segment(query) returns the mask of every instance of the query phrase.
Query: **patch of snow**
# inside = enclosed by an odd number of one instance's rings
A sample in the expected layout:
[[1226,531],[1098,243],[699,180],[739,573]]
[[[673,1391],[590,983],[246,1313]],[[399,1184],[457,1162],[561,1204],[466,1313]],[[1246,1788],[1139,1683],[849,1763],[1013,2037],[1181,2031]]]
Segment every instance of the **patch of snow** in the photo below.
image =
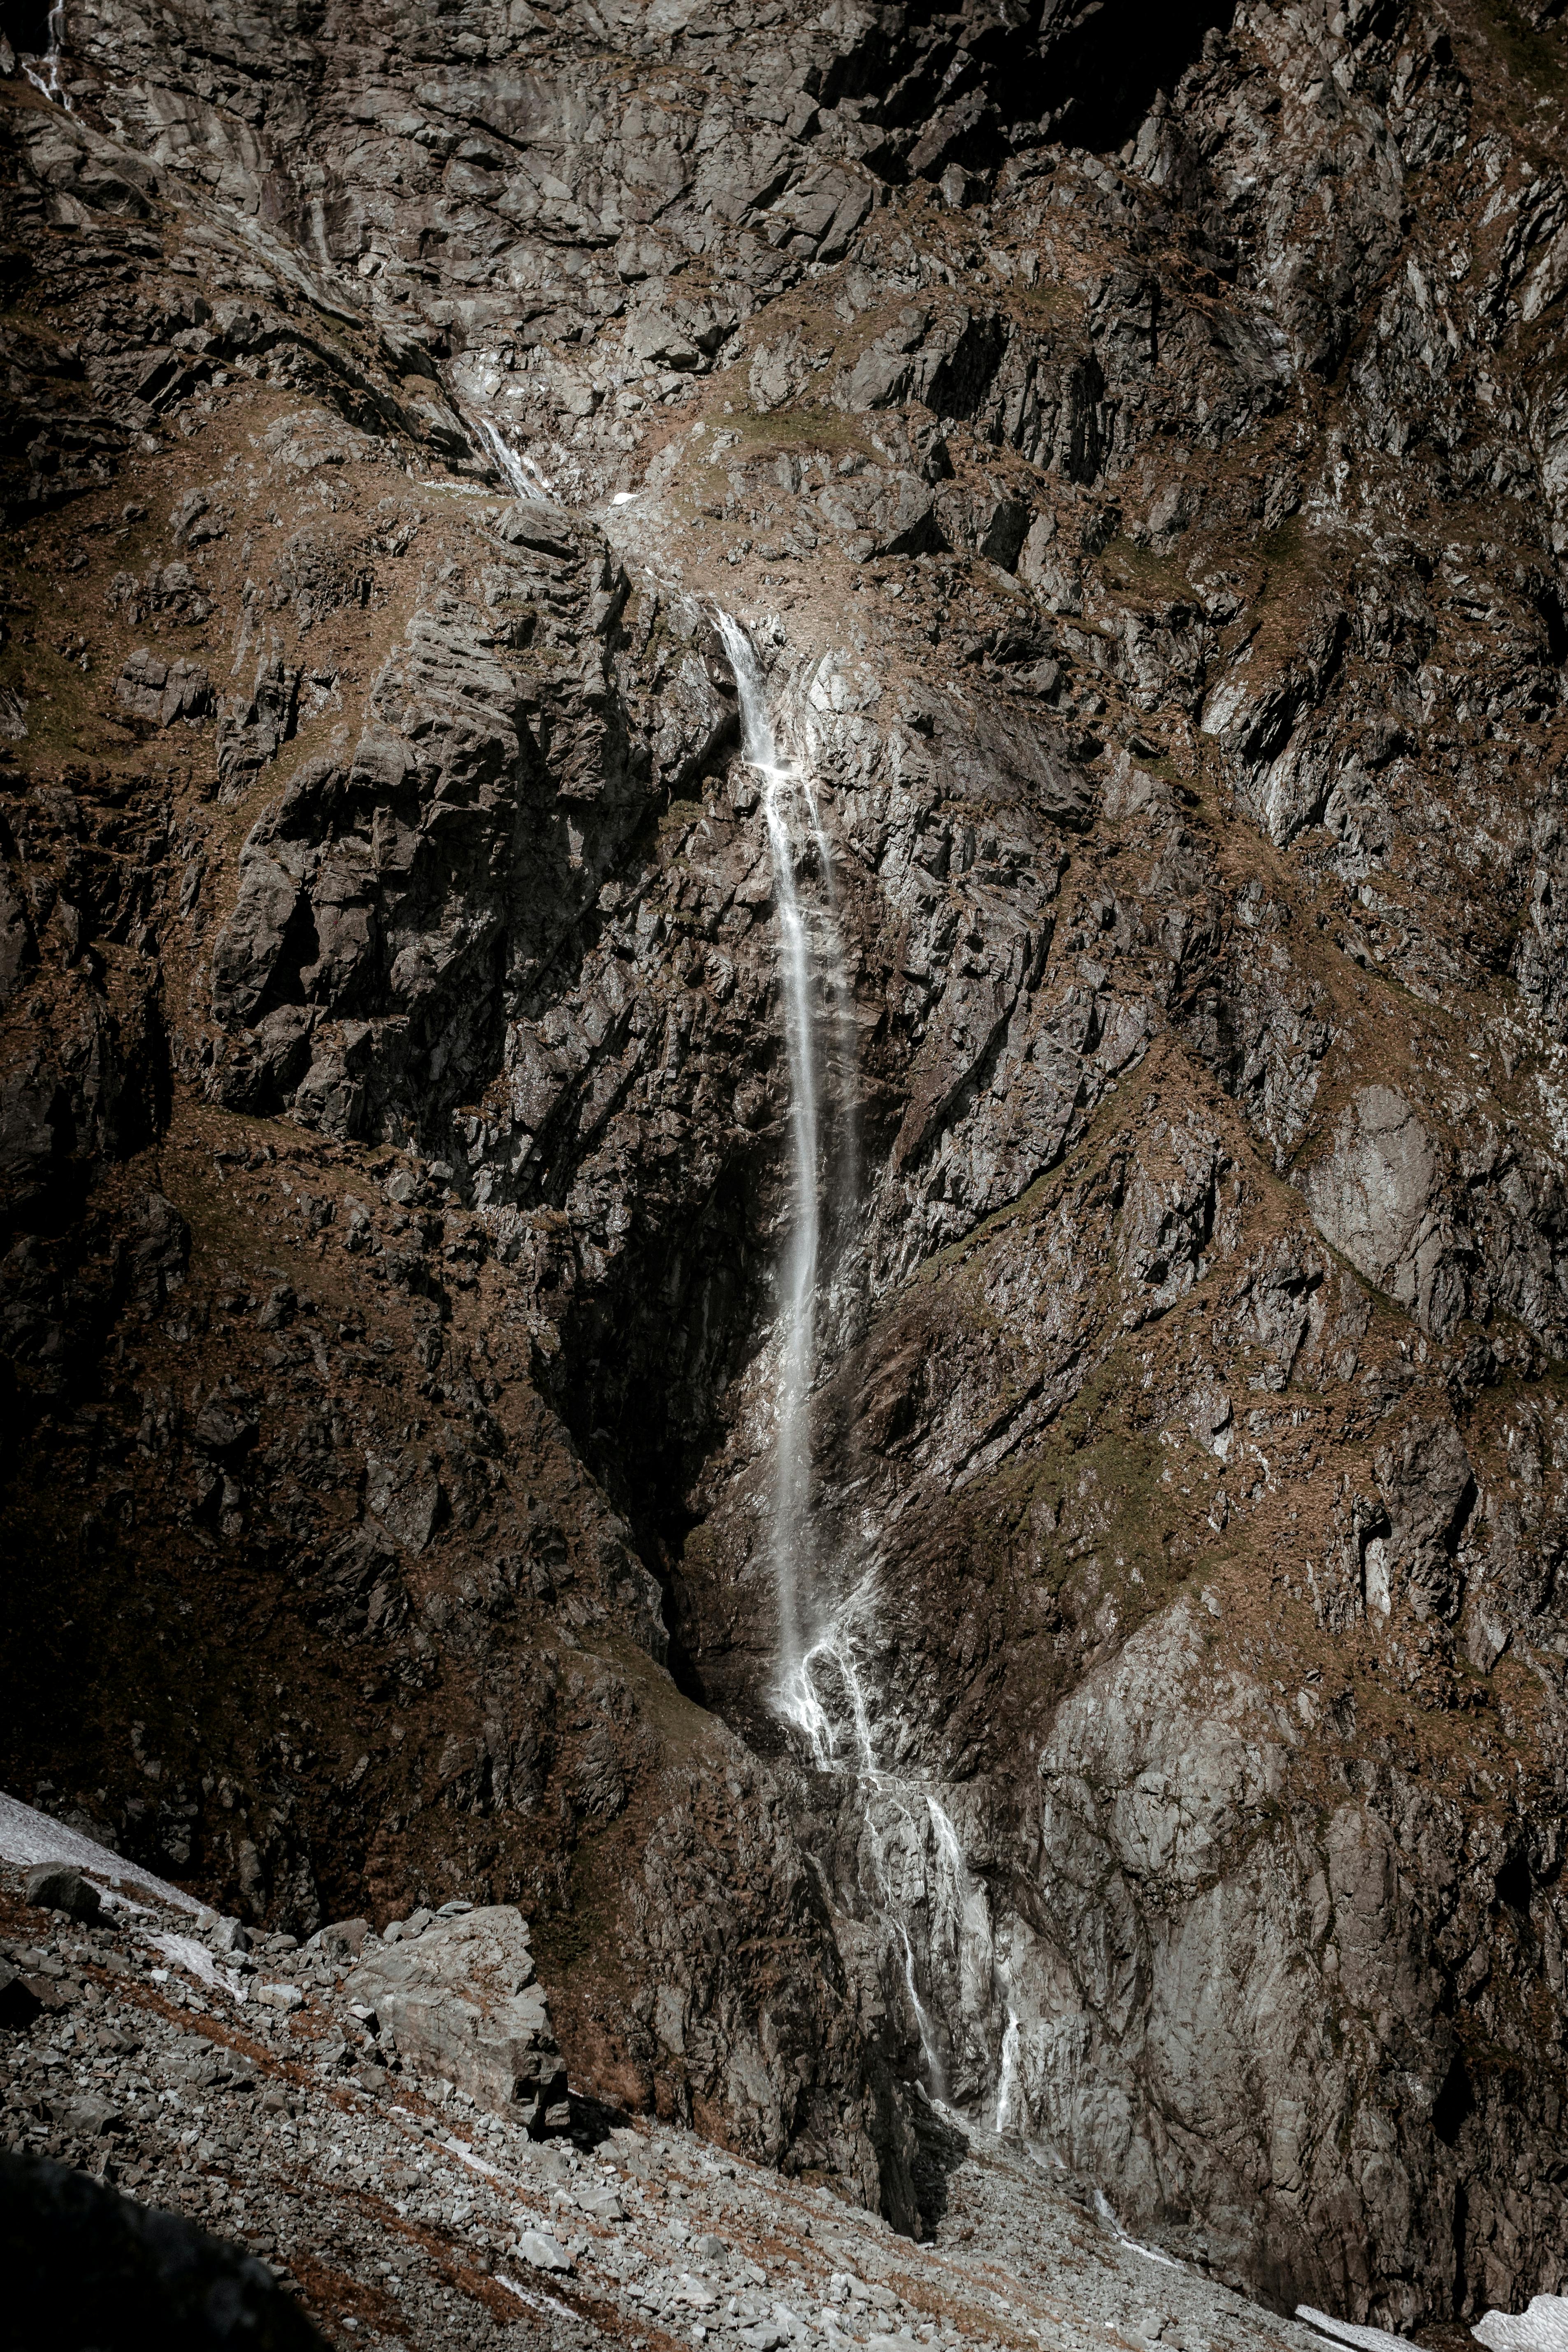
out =
[[[1296,2315],[1338,2341],[1358,2347],[1358,2352],[1409,2352],[1408,2339],[1389,2331],[1338,2320],[1312,2306],[1300,2305]],[[1494,2347],[1494,2352],[1500,2352],[1500,2347]]]
[[219,1969],[210,1952],[195,1938],[160,1932],[148,1938],[172,1963],[213,1990],[223,1991],[243,2005],[247,1997],[244,1980],[237,1973]]
[[1095,2203],[1101,2219],[1105,2221],[1121,2246],[1146,2260],[1178,2270],[1186,2268],[1180,2261],[1162,2251],[1146,2246],[1128,2236],[1102,2190],[1096,2189]]
[[92,1840],[0,1791],[0,1859],[24,1869],[41,1864],[65,1864],[111,1887],[133,1887],[162,1903],[196,1915],[205,1906],[190,1895]]
[[578,2315],[557,2298],[548,2294],[534,2294],[506,2273],[496,2273],[497,2283],[535,2310],[549,2309],[569,2318],[575,2318]]
[[493,2180],[500,2181],[514,2188],[519,2185],[498,2168],[478,2155],[463,2142],[454,2136],[449,2136],[442,2144],[445,2150],[459,2158],[466,2166]]
[[1523,2315],[1512,2315],[1491,2309],[1471,2330],[1472,2336],[1492,2352],[1568,2352],[1568,2297],[1542,2294],[1534,2296]]

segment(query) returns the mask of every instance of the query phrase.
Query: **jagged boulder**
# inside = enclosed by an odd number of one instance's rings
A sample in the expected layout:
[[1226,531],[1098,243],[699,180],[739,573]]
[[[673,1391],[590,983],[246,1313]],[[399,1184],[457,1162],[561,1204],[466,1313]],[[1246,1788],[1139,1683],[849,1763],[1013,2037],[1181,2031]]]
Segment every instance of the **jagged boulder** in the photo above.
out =
[[418,1939],[384,1948],[361,1963],[348,1981],[349,1996],[374,2011],[382,2030],[392,2032],[401,2055],[418,2071],[447,2078],[489,2110],[523,2122],[536,2136],[566,2120],[566,2077],[543,1990],[537,1981],[526,1923],[514,1906],[479,1908],[449,1920],[434,1920]]

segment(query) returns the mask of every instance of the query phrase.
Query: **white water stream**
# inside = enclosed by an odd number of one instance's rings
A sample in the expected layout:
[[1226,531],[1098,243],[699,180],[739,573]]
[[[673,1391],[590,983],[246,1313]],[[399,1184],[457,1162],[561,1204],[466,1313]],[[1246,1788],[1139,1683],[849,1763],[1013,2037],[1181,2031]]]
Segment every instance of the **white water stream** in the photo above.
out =
[[518,498],[531,500],[553,496],[552,485],[530,456],[514,448],[493,419],[479,409],[463,409],[458,412],[487,449],[501,475]]
[[[865,1890],[894,1937],[929,2091],[945,2097],[951,2074],[932,2012],[932,1990],[940,1980],[948,2043],[959,2023],[971,2088],[1000,1998],[1007,2017],[995,2096],[995,2129],[1028,2126],[1020,2068],[1020,2021],[994,1950],[987,1894],[966,1865],[954,1823],[930,1788],[884,1769],[878,1759],[879,1732],[900,1748],[900,1725],[874,1724],[863,1663],[875,1658],[872,1577],[863,1578],[847,1598],[837,1595],[839,1562],[819,1559],[809,1409],[817,1370],[819,1307],[837,1267],[824,1265],[826,1230],[841,1268],[856,1206],[856,1027],[828,836],[813,778],[780,754],[758,655],[742,625],[721,611],[717,623],[738,687],[743,758],[759,777],[774,881],[784,1037],[790,1085],[791,1218],[780,1259],[770,1545],[778,1621],[777,1712],[801,1738],[818,1770],[854,1779],[861,1796]],[[802,879],[815,856],[816,893],[803,896]],[[926,1993],[921,1993],[916,1935],[923,1954]]]
[[43,58],[19,57],[18,60],[27,79],[50,100],[68,111],[75,110],[63,79],[63,39],[65,21],[65,0],[54,0],[47,16],[48,47]]
[[813,953],[796,877],[797,856],[789,819],[799,806],[826,869],[826,837],[811,781],[779,758],[759,663],[748,635],[728,614],[719,614],[719,628],[735,676],[742,719],[742,756],[761,779],[778,917],[786,1050],[789,1072],[793,1192],[789,1235],[780,1264],[781,1333],[775,1401],[772,1544],[779,1630],[780,1708],[791,1720],[799,1718],[795,1693],[813,1639],[802,1622],[802,1593],[815,1589],[809,1400],[815,1368],[816,1302],[822,1234],[819,1106],[822,1080],[813,1006]]

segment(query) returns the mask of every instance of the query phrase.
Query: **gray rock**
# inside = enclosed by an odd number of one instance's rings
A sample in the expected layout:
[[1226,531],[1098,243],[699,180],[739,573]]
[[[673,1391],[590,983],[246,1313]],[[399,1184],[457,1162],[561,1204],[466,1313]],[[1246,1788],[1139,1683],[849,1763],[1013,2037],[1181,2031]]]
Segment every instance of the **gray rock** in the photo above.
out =
[[1471,2331],[1476,2339],[1488,2347],[1488,2352],[1564,2352],[1568,2346],[1568,2297],[1555,2294],[1534,2294],[1522,2315],[1489,2309]]
[[512,2250],[517,2258],[537,2270],[558,2274],[568,2274],[574,2269],[572,2260],[551,2232],[541,2231],[526,2231],[520,2235]]
[[63,2119],[68,2128],[81,2137],[102,2137],[123,2129],[125,2120],[112,2103],[100,2096],[90,2095],[68,2102],[63,2110]]
[[181,720],[195,724],[212,714],[216,707],[208,674],[201,666],[181,656],[168,663],[146,647],[131,654],[115,685],[116,700],[128,717],[164,729]]
[[79,1923],[91,1924],[100,1916],[101,1904],[98,1889],[76,1869],[61,1864],[41,1864],[28,1871],[25,1884],[26,1899],[29,1904],[39,1907],[62,1911]]
[[369,1920],[355,1918],[325,1926],[320,1932],[321,1948],[330,1958],[357,1958],[363,1950],[366,1937],[371,1932]]
[[374,2010],[384,2027],[391,2030],[402,2058],[418,2071],[451,2080],[486,2108],[522,2123],[536,2137],[550,2124],[565,2119],[566,2076],[530,1949],[526,1924],[514,1906],[495,1906],[427,1924],[419,1938],[371,1955],[347,1980],[348,1997]]
[[1442,1336],[1466,1309],[1467,1291],[1456,1247],[1439,1157],[1431,1134],[1409,1099],[1383,1084],[1365,1087],[1340,1116],[1327,1156],[1313,1162],[1300,1182],[1320,1232],[1362,1272],[1411,1311],[1423,1327]]
[[595,2219],[605,2221],[615,2221],[626,2219],[626,2209],[617,2191],[610,2187],[592,2187],[576,2190],[576,2200],[579,2210]]

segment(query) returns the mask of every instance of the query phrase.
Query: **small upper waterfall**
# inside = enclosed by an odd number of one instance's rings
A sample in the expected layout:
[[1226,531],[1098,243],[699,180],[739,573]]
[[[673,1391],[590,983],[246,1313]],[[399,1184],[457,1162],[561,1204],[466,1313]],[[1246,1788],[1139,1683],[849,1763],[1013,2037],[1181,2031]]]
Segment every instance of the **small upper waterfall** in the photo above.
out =
[[534,499],[553,496],[552,485],[530,456],[514,448],[495,421],[481,410],[463,408],[459,413],[488,451],[498,470],[519,499]]
[[65,0],[53,0],[47,17],[48,47],[43,58],[18,58],[26,79],[48,99],[67,111],[75,110],[63,79],[63,44],[65,26]]
[[[823,1301],[852,1224],[857,1179],[855,1016],[829,840],[812,778],[780,754],[758,655],[742,625],[721,611],[717,623],[739,692],[742,757],[759,777],[773,875],[784,1028],[790,1087],[791,1221],[780,1261],[770,1543],[778,1618],[777,1713],[800,1735],[818,1769],[853,1779],[861,1797],[860,1886],[893,1936],[893,1955],[931,2093],[945,2096],[950,2075],[942,2043],[963,2044],[963,2073],[973,2095],[995,2062],[991,2018],[1005,2013],[994,2108],[998,2130],[1028,2119],[1021,2086],[1020,2027],[1007,1971],[994,1950],[988,1895],[965,1864],[954,1823],[931,1790],[883,1766],[879,1750],[900,1753],[901,1725],[876,1719],[874,1570],[843,1591],[845,1562],[819,1556],[810,1415]],[[814,853],[817,879],[809,898],[801,884]]]

